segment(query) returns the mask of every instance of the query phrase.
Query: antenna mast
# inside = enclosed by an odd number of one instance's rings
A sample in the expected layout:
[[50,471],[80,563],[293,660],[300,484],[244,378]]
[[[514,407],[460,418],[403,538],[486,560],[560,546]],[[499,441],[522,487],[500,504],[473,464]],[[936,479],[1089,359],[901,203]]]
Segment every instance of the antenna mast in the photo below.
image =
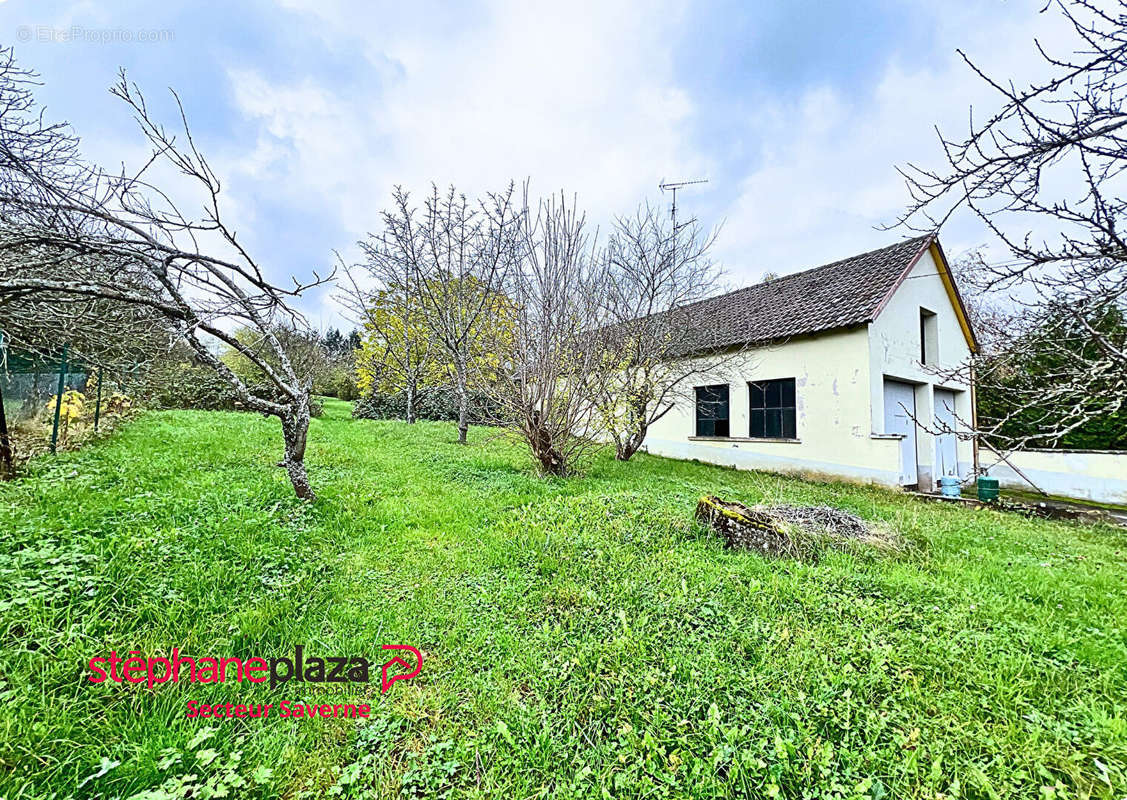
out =
[[709,179],[695,179],[693,180],[662,182],[658,185],[663,193],[668,190],[672,193],[671,214],[673,233],[675,236],[679,227],[677,223],[677,193],[678,189],[691,185],[707,183]]

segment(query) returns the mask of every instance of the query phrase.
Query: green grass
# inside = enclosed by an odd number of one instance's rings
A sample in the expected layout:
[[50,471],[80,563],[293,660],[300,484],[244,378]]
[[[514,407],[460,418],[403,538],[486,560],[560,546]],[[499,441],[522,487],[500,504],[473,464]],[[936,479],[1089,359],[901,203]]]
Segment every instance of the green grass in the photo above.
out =
[[[296,502],[279,468],[280,435],[275,423],[247,413],[154,412],[78,452],[32,461],[27,477],[0,490],[0,797],[125,797],[151,788],[153,797],[402,797],[1123,797],[1127,789],[1127,539],[1122,532],[920,502],[884,490],[816,483],[641,456],[624,465],[602,457],[583,478],[565,481],[537,478],[523,449],[490,430],[473,429],[469,447],[458,447],[450,424],[352,421],[343,403],[330,402],[311,430],[308,462],[320,499],[313,507]],[[427,653],[422,675],[379,695],[379,681],[318,693],[305,683],[276,689],[245,684],[137,686],[83,682],[85,662],[112,649],[244,657],[289,655],[296,643],[324,655],[380,656],[380,643],[412,643]],[[903,555],[827,552],[815,565],[724,550],[691,520],[696,501],[705,492],[748,502],[829,503],[892,526],[912,545]],[[364,698],[373,706],[372,720],[197,720],[184,718],[186,703]]]

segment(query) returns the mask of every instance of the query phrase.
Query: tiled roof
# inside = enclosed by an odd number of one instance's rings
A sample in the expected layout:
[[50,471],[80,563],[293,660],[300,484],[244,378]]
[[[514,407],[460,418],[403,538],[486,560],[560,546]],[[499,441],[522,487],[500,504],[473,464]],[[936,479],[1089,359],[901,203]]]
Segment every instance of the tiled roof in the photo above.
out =
[[818,267],[774,279],[702,301],[687,309],[700,327],[708,349],[772,342],[799,336],[858,326],[874,319],[881,303],[933,237],[925,235]]

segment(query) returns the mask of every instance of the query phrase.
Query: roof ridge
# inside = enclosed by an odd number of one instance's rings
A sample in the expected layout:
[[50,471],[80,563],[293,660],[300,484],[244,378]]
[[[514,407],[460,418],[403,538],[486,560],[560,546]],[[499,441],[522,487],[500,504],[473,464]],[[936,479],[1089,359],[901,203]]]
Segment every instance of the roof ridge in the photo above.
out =
[[912,242],[921,241],[931,238],[935,235],[930,233],[906,239],[897,242],[830,262],[779,276],[768,281],[762,281],[745,286],[699,301],[689,305],[725,298],[739,293],[761,288],[784,281],[803,276],[807,276],[812,273],[840,265],[846,262],[857,260],[880,252]]
[[851,327],[873,320],[874,311],[902,280],[907,271],[925,252],[930,243],[937,240],[933,233],[906,239],[768,281],[753,284],[681,307],[708,316],[710,321],[704,326],[703,318],[697,322],[715,333],[709,340],[708,347],[786,339],[794,336]]

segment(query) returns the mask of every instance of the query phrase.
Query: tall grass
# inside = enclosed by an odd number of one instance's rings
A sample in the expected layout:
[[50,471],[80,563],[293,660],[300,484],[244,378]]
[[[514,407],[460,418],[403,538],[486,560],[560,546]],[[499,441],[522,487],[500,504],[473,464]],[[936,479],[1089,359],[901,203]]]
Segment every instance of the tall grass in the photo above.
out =
[[[1122,797],[1127,791],[1127,538],[1120,531],[926,504],[883,490],[815,483],[641,456],[626,465],[601,458],[585,478],[563,481],[538,478],[521,448],[481,429],[461,448],[449,424],[353,421],[344,404],[331,401],[311,429],[308,462],[321,499],[311,507],[293,500],[278,458],[277,427],[251,414],[154,412],[79,452],[33,462],[27,477],[0,490],[0,797],[152,797],[431,797]],[[380,696],[378,682],[319,690],[312,684],[118,686],[83,682],[84,664],[112,649],[245,657],[290,655],[296,643],[324,655],[380,655],[381,643],[415,644],[426,654],[421,675]],[[829,552],[814,565],[726,551],[691,520],[696,501],[703,492],[748,502],[829,503],[894,528],[912,546],[903,554]],[[371,720],[196,720],[184,715],[188,703],[370,702]]]

